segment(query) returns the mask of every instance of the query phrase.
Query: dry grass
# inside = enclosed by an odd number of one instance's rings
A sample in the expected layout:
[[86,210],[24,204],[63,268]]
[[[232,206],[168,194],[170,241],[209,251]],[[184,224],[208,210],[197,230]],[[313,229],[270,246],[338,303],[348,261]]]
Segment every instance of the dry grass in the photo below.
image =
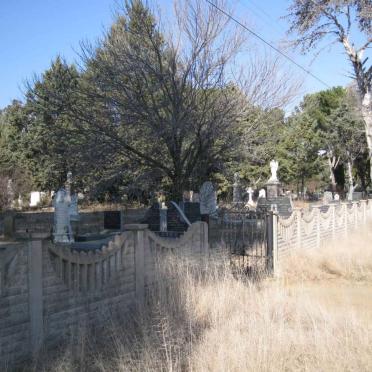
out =
[[[372,371],[372,304],[368,297],[372,298],[372,244],[366,232],[363,237],[316,252],[307,252],[305,256],[293,255],[282,267],[281,276],[254,283],[232,275],[226,262],[219,260],[209,264],[208,269],[192,262],[171,261],[166,270],[175,278],[167,289],[159,287],[152,308],[137,318],[137,323],[124,327],[114,322],[104,335],[100,335],[101,344],[83,337],[78,347],[69,347],[53,360],[36,365],[35,370],[70,371],[74,370],[101,371]],[[357,293],[357,301],[351,295],[355,288]],[[366,318],[363,310],[370,311]]]

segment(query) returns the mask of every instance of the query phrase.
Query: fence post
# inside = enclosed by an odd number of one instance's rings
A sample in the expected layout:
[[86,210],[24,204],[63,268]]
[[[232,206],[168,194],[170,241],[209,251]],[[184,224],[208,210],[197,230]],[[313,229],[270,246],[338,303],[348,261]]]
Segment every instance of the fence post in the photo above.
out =
[[149,226],[146,224],[129,224],[124,226],[126,231],[132,231],[133,235],[134,243],[135,267],[135,280],[136,296],[136,300],[137,304],[140,308],[144,306],[145,300],[145,244],[147,244],[146,239],[146,230]]
[[273,271],[274,275],[277,275],[279,270],[279,262],[278,241],[278,214],[273,212],[272,217],[272,226],[273,246],[272,254],[273,260]]
[[336,220],[335,209],[335,205],[331,205],[332,211],[332,240],[335,240],[336,236]]
[[208,235],[209,231],[208,226],[209,228],[208,223],[204,222],[200,222],[201,224],[201,238],[200,236],[201,244],[201,253],[205,255],[206,254],[209,252],[209,248]]
[[354,231],[357,228],[358,224],[358,204],[356,203],[353,204],[354,212]]
[[270,269],[274,276],[278,274],[278,236],[277,231],[278,215],[274,211],[270,211],[267,217],[267,247],[268,251],[267,254],[269,258],[271,255],[271,260],[266,261],[272,266],[267,268]]
[[343,205],[344,209],[344,213],[345,227],[345,231],[344,233],[346,238],[348,235],[348,207],[347,203],[344,203]]
[[296,213],[297,223],[297,249],[301,249],[302,243],[301,226],[301,210],[297,210],[293,213]]
[[29,306],[30,328],[30,338],[32,352],[34,356],[38,352],[43,341],[43,299],[42,276],[42,240],[31,240],[28,244],[28,275],[29,297]]
[[316,218],[317,226],[316,225],[317,230],[316,241],[316,245],[319,250],[320,246],[320,242],[321,224],[321,217],[320,212],[321,214],[320,208],[316,208],[317,212],[315,213],[317,214]]

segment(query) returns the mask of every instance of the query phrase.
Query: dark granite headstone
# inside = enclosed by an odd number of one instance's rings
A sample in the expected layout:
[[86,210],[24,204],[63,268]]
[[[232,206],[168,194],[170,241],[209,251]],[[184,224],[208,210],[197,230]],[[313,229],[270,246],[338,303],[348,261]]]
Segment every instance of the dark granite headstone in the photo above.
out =
[[[167,210],[167,231],[170,232],[183,233],[188,229],[188,225],[183,219],[179,212],[173,204],[166,202]],[[147,211],[144,218],[141,222],[149,225],[149,229],[152,231],[159,232],[160,230],[160,212],[158,203],[154,203]],[[195,202],[190,204],[196,204]]]
[[292,207],[290,198],[286,196],[279,196],[275,198],[259,198],[257,204],[257,209],[267,210],[267,211],[271,210],[272,205],[275,205],[277,211],[280,216],[289,217],[292,213]]
[[196,202],[185,202],[180,202],[180,206],[183,211],[191,223],[193,223],[201,220],[200,207],[200,203]]
[[119,211],[104,211],[104,229],[109,229],[120,230],[121,228],[121,212]]

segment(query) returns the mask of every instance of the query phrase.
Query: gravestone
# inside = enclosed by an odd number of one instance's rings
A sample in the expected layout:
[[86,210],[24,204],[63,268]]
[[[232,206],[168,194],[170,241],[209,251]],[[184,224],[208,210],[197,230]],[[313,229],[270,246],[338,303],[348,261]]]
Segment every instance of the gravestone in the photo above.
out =
[[78,196],[75,194],[74,194],[70,196],[70,200],[71,200],[69,209],[70,219],[72,221],[79,221],[78,204]]
[[262,198],[266,198],[266,190],[262,188],[262,189],[259,190],[259,196],[257,197]]
[[261,210],[268,211],[275,209],[277,213],[281,216],[285,217],[289,217],[292,213],[293,212],[293,208],[291,199],[287,196],[279,196],[275,198],[259,198],[257,202],[257,210]]
[[70,221],[79,221],[80,217],[78,211],[78,198],[79,200],[78,194],[73,194],[72,191],[72,184],[73,182],[72,177],[72,173],[73,172],[69,171],[66,176],[65,189],[67,194],[70,199],[69,213],[70,215]]
[[235,204],[242,203],[241,187],[240,182],[240,178],[238,173],[234,173],[233,193],[233,203]]
[[190,222],[191,223],[202,220],[201,219],[200,208],[200,204],[199,202],[183,201],[185,202],[180,202],[179,205],[182,210]]
[[[141,223],[147,224],[150,230],[155,232],[162,236],[173,237],[177,237],[187,230],[189,226],[185,221],[179,211],[179,206],[178,208],[171,202],[167,202],[163,205],[160,203],[156,202],[148,209]],[[166,218],[166,226],[165,223],[164,218]]]
[[160,231],[162,232],[166,232],[167,230],[167,211],[168,209],[165,203],[166,202],[163,202],[159,211],[160,213]]
[[207,182],[204,182],[200,189],[199,195],[200,205],[200,211],[201,215],[211,215],[215,213],[217,209],[217,204],[216,193],[214,189],[213,184],[209,181],[205,181]]
[[190,201],[193,203],[199,203],[200,201],[199,193],[197,193],[193,192],[191,196],[191,197]]
[[14,200],[15,196],[14,188],[12,179],[9,179],[7,185],[7,198],[9,202],[8,201],[8,206],[11,206],[9,207],[14,208],[15,204]]
[[325,191],[323,195],[323,204],[328,204],[333,201],[333,197],[332,192],[328,191]]
[[46,195],[45,192],[36,191],[32,191],[30,194],[30,207],[37,207],[40,203],[43,197]]
[[245,206],[247,207],[252,206],[254,205],[253,196],[254,190],[250,187],[246,189],[246,191],[248,195],[248,200]]
[[340,196],[337,192],[334,196],[334,201],[338,201],[336,202],[340,201]]
[[122,220],[121,222],[122,215],[121,211],[104,211],[104,229],[121,230],[122,226]]
[[56,194],[54,201],[54,227],[53,232],[54,242],[59,243],[70,243],[74,242],[74,240],[70,220],[70,206],[71,200],[70,196],[64,188],[61,188]]
[[268,181],[266,187],[267,185],[267,198],[272,199],[270,198],[275,198],[279,196],[279,191],[280,183],[277,176],[277,172],[279,165],[278,161],[274,160],[273,159],[270,163],[271,176]]

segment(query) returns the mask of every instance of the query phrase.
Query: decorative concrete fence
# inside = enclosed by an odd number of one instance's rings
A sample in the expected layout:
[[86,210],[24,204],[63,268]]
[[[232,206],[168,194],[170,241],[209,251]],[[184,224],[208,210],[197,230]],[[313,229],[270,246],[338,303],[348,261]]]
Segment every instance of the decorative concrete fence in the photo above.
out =
[[276,257],[274,257],[275,262],[279,258],[287,254],[294,249],[320,248],[331,240],[342,237],[346,237],[352,231],[363,226],[372,219],[372,200],[361,200],[361,201],[349,203],[332,204],[325,206],[317,206],[308,211],[296,209],[289,218],[284,218],[276,216],[277,222],[274,235]]
[[134,224],[125,226],[125,231],[115,237],[100,250],[86,252],[72,250],[66,246],[53,244],[47,240],[34,240],[0,247],[0,366],[11,365],[30,357],[39,350],[42,345],[49,346],[60,343],[63,339],[74,336],[79,328],[92,325],[103,326],[113,314],[129,315],[145,304],[147,290],[156,280],[156,261],[166,252],[182,253],[188,255],[204,255],[208,250],[208,226],[203,222],[195,222],[184,235],[177,239],[160,238],[147,229],[147,225]]

